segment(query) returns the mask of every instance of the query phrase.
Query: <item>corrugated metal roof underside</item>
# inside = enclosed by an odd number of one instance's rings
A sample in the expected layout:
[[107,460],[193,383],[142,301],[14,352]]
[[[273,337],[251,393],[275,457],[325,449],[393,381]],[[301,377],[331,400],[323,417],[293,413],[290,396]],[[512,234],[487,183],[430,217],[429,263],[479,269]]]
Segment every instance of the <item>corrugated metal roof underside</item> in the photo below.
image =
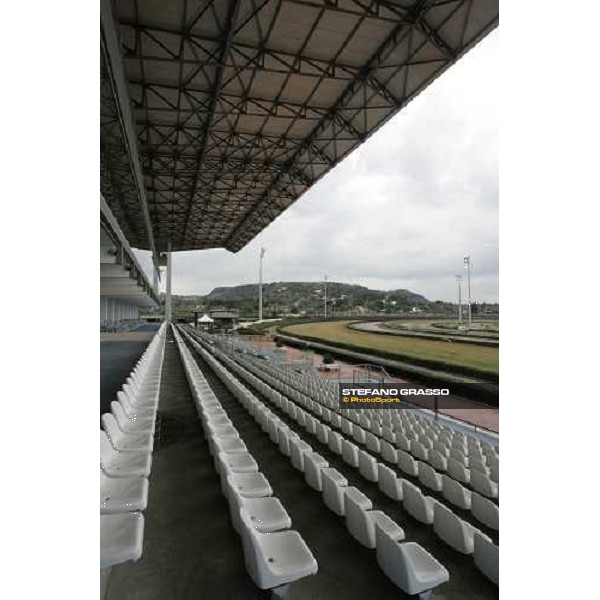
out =
[[[221,247],[237,252],[297,199],[321,177],[498,24],[498,0],[380,1],[356,0],[145,0],[122,0],[117,4],[124,69],[132,102],[139,152],[156,247],[164,251],[170,239],[173,251]],[[102,185],[110,185],[109,193],[102,191],[134,247],[147,248],[148,241],[134,187],[128,178],[113,120],[102,120]],[[110,113],[110,92],[103,93],[102,113]]]

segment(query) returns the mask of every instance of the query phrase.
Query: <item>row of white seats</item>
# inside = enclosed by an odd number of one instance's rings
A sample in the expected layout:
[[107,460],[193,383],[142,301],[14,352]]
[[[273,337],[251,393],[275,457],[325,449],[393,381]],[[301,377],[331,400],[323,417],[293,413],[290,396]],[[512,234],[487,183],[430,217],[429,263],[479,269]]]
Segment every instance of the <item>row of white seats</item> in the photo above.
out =
[[306,484],[322,494],[323,503],[337,515],[345,517],[346,526],[350,534],[365,547],[376,550],[377,561],[384,573],[407,594],[416,594],[423,598],[428,598],[434,588],[449,580],[448,571],[419,544],[406,541],[403,529],[381,511],[373,510],[372,502],[358,489],[351,486],[339,471],[330,467],[327,461],[317,453],[258,399],[235,377],[201,347],[196,345],[197,349],[234,395],[248,411],[285,456],[289,457],[293,467],[304,473]]
[[[474,554],[474,560],[479,569],[494,582],[498,583],[498,547],[484,534],[468,523],[461,519],[445,506],[428,496],[424,496],[418,487],[405,480],[398,479],[394,471],[382,463],[378,463],[371,455],[358,449],[356,445],[308,415],[291,401],[285,399],[271,388],[226,356],[220,356],[236,373],[262,392],[272,402],[338,455],[348,464],[358,469],[360,474],[368,480],[378,483],[381,491],[391,498],[403,502],[403,506],[411,516],[423,523],[434,525],[434,530],[443,541],[463,554]],[[291,445],[290,454],[294,465],[304,471],[306,461],[307,483],[319,491],[323,490],[325,502],[336,514],[344,515],[344,491],[347,481],[334,469],[327,469],[328,465],[322,457],[315,458],[311,447],[303,441],[283,441],[284,446]],[[490,508],[486,499],[478,496],[483,505],[480,509],[485,517],[494,524],[488,513]],[[267,424],[267,430],[274,428]],[[335,474],[326,472],[335,470]],[[492,503],[491,508],[497,508]]]
[[[340,409],[337,397],[327,400],[317,399],[324,407],[335,412],[390,443],[420,459],[431,463],[435,468],[462,483],[472,486],[474,490],[487,497],[497,498],[499,494],[499,459],[492,445],[481,442],[477,439],[419,416],[411,417],[408,411],[386,411],[371,409]],[[273,377],[279,382],[279,390],[298,401],[306,400],[306,394],[312,397],[311,390],[306,389],[299,391],[298,386],[302,387],[302,377],[308,376],[292,372],[287,372],[281,367],[276,367],[267,363],[237,355],[237,361]],[[406,425],[412,419],[414,424]],[[275,370],[279,375],[271,375]],[[295,387],[289,383],[296,383]]]
[[[484,463],[490,461],[490,467],[497,467],[498,454],[497,449],[491,444],[423,416],[422,411],[416,410],[386,411],[365,408],[361,409],[343,409],[339,412],[356,422],[373,419],[382,426],[386,425],[403,433],[410,438],[416,438],[420,435],[425,438],[429,437],[450,449],[452,444],[464,452],[466,458],[473,458],[475,462]],[[266,364],[261,360],[260,365],[263,370],[269,371],[287,384],[310,397],[317,396],[318,400],[332,408],[339,407],[337,385],[315,374],[299,373],[281,366]],[[367,428],[369,423],[363,423]]]
[[100,430],[100,466],[101,568],[105,568],[130,560],[138,560],[142,554],[144,519],[142,512],[147,507],[148,489],[148,477],[151,467],[156,413],[161,376],[166,332],[166,325],[162,324],[123,386],[123,391],[117,394],[123,398],[111,403],[111,413],[102,414],[102,423],[104,430]]
[[[321,429],[320,436],[326,439],[329,435],[333,435],[332,444],[337,448],[341,448],[341,441],[344,435],[351,437],[358,444],[364,445],[369,451],[380,454],[385,461],[395,464],[405,474],[419,479],[422,484],[432,490],[442,494],[449,502],[464,510],[469,510],[478,521],[493,529],[498,529],[499,513],[498,506],[486,496],[494,495],[494,490],[489,487],[489,482],[485,476],[476,470],[473,476],[474,492],[468,489],[449,474],[439,472],[431,465],[421,460],[417,460],[409,453],[403,449],[394,447],[387,439],[380,439],[370,431],[366,431],[358,425],[306,398],[301,396],[296,399],[305,408],[331,425],[309,423],[311,430]],[[283,396],[271,388],[271,399],[280,402]],[[269,376],[265,376],[268,381],[277,387],[277,380]],[[340,430],[342,434],[332,431],[332,427]],[[285,406],[291,411],[296,411],[297,408]],[[267,385],[261,382],[258,386]],[[303,421],[307,417],[301,415]],[[308,419],[315,419],[310,415]]]
[[272,597],[283,598],[290,583],[318,572],[317,562],[300,534],[296,531],[290,530],[292,521],[279,499],[273,496],[272,488],[244,443],[239,434],[182,340],[178,331],[174,330],[188,380],[192,389],[198,412],[221,483],[221,489],[229,504],[229,510],[233,527],[241,537],[247,571],[258,588],[271,590]]
[[[264,369],[270,369],[272,373],[287,383],[293,382],[305,387],[304,392],[311,396],[315,394],[320,395],[323,399],[338,404],[338,396],[337,383],[322,377],[318,374],[308,371],[298,372],[294,369],[285,366],[269,363],[264,365]],[[442,433],[451,437],[462,438],[479,445],[480,440],[475,437],[427,417],[423,410],[417,409],[415,411],[405,410],[398,412],[391,411],[390,416],[401,420],[411,428],[432,428],[438,433]],[[386,412],[373,409],[362,409],[358,412],[348,408],[349,413],[365,414],[370,413],[380,420],[386,419]],[[497,454],[498,446],[481,441],[481,448],[485,451]],[[216,337],[200,332],[195,333],[200,337],[207,338]],[[243,343],[239,341],[239,345],[243,347]],[[251,352],[246,354],[251,357]]]

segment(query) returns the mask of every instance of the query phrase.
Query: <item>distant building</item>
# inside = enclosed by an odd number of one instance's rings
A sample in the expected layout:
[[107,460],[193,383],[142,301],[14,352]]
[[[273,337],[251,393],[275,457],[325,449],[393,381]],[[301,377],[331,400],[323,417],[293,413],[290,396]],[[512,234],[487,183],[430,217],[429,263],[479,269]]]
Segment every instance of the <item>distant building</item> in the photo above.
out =
[[225,309],[215,309],[210,311],[209,316],[214,322],[212,327],[216,330],[228,331],[232,330],[239,320],[239,313],[237,310]]

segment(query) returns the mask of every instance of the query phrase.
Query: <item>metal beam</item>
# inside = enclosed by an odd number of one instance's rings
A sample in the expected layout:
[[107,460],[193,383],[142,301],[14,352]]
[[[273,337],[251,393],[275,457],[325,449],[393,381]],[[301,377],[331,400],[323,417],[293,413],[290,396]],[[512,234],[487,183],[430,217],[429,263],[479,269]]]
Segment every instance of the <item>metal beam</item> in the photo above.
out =
[[112,12],[111,0],[101,0],[101,50],[104,56],[109,73],[114,97],[118,108],[120,125],[123,133],[123,138],[127,147],[128,154],[141,208],[155,267],[157,268],[158,258],[148,206],[137,146],[137,139],[133,119],[131,114],[128,90],[122,64],[119,39],[116,22]]

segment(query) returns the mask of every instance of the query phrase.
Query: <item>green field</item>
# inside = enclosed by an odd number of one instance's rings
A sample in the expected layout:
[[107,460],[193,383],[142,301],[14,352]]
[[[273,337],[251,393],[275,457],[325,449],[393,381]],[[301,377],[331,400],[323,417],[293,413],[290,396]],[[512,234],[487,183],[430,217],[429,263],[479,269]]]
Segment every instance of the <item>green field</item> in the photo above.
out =
[[397,354],[398,358],[407,357],[443,362],[454,365],[462,366],[490,373],[498,374],[499,368],[499,348],[476,346],[467,344],[453,343],[447,341],[427,340],[357,331],[349,329],[346,325],[352,321],[347,320],[291,325],[280,328],[282,334],[302,335],[320,339],[324,342],[338,342],[354,346],[358,349],[383,351],[393,354]]

